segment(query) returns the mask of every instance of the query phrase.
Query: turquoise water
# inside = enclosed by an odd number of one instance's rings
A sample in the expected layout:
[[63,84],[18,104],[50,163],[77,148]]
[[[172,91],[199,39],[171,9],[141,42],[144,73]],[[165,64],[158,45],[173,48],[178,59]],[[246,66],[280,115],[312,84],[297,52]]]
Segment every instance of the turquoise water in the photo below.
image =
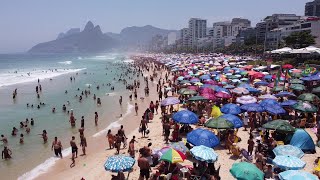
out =
[[[116,116],[120,114],[125,114],[133,108],[130,104],[121,108],[112,104],[118,104],[119,94],[128,94],[123,84],[116,81],[123,70],[116,64],[124,61],[124,55],[116,54],[106,54],[97,56],[92,55],[82,56],[52,56],[12,55],[0,55],[0,134],[4,134],[8,139],[8,146],[13,152],[13,158],[8,161],[0,160],[0,175],[4,175],[8,179],[14,179],[29,171],[39,164],[45,161],[44,168],[55,160],[47,160],[54,155],[51,149],[52,140],[56,136],[62,141],[64,148],[68,148],[68,142],[73,134],[78,137],[77,131],[80,125],[81,116],[85,116],[85,132],[86,136],[91,136],[103,130],[111,123],[117,120]],[[68,114],[62,111],[62,104],[66,104],[68,110],[73,109],[76,119],[78,120],[76,128],[71,128]],[[28,135],[24,129],[20,129],[19,121],[25,121],[26,118],[35,120],[35,125],[31,127],[31,131]],[[42,91],[40,94],[40,99],[37,98],[35,89],[38,77],[42,86]],[[81,94],[85,89],[90,90],[91,94],[86,98],[84,95],[81,103],[76,96]],[[44,145],[40,133],[45,129],[48,133],[48,143]],[[99,126],[94,126],[94,112],[96,111],[100,114]],[[93,94],[102,99],[102,106],[97,106],[93,98]],[[11,136],[11,131],[14,126],[19,130],[16,137]],[[12,99],[12,93],[16,87],[18,90],[18,94],[15,100]],[[24,144],[20,145],[19,140],[20,133],[24,134]],[[115,87],[115,91],[111,91],[109,86],[103,86],[103,84],[111,83]],[[41,102],[46,104],[39,109],[35,107]],[[34,105],[34,109],[26,106],[27,103]],[[75,76],[75,81],[70,81],[70,76]],[[57,112],[53,113],[51,111],[54,106]],[[4,145],[0,143],[0,149],[2,150]],[[107,114],[109,118],[102,120]],[[99,91],[95,86],[100,85]],[[71,105],[67,105],[68,100]],[[125,100],[123,104],[128,104]],[[91,85],[90,89],[87,87]]]

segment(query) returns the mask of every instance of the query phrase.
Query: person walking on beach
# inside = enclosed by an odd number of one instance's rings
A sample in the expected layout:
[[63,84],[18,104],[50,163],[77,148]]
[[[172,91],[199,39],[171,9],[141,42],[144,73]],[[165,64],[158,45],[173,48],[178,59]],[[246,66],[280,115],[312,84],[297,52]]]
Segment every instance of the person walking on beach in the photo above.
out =
[[120,150],[120,148],[122,140],[121,135],[120,137],[117,133],[115,136],[115,142],[116,152],[117,150],[116,154],[119,154]]
[[83,156],[86,155],[86,151],[87,143],[86,138],[83,136],[81,136],[80,141],[80,147],[82,147],[82,152],[84,153],[79,156]]
[[6,147],[8,146],[4,146],[4,148],[2,152],[2,159],[8,160],[6,159],[11,159],[12,151],[8,148]]
[[113,142],[115,142],[115,138],[111,132],[111,129],[109,129],[107,135],[108,142],[109,144],[109,148],[112,149],[115,147],[115,143]]
[[254,147],[255,143],[254,142],[253,137],[251,134],[250,137],[247,143],[248,143],[248,153],[251,157]]
[[138,160],[138,165],[140,169],[140,171],[139,180],[144,180],[144,179],[148,180],[150,176],[150,165],[148,161],[144,156],[140,155],[139,159]]
[[126,148],[126,142],[127,136],[126,138],[125,132],[123,128],[123,125],[121,125],[120,129],[118,131],[118,137],[119,135],[122,140],[123,144],[123,148]]
[[71,139],[70,144],[72,152],[72,156],[71,161],[72,159],[72,164],[70,166],[71,168],[75,166],[75,158],[77,158],[78,150],[78,148],[75,141],[75,137],[73,135],[72,137],[72,141]]
[[159,103],[158,99],[155,104],[155,109],[157,115],[158,113]]
[[99,113],[95,112],[95,124],[97,127],[98,123],[98,114]]
[[147,122],[147,121],[143,115],[142,118],[140,125],[142,137],[146,137],[145,134],[146,136],[146,131],[148,127]]
[[164,132],[164,137],[166,144],[168,144],[170,133],[170,125],[168,120],[166,120],[163,126]]
[[121,106],[122,104],[122,96],[120,96],[119,103]]
[[135,152],[134,143],[138,141],[135,140],[135,136],[132,136],[134,137],[130,140],[129,144],[129,148],[128,151],[130,156],[133,158],[135,157]]
[[135,103],[135,107],[136,117],[138,114],[138,110],[139,108],[137,103]]
[[56,138],[58,137],[55,137],[53,142],[52,144],[52,148],[51,146],[52,152],[54,149],[54,152],[57,157],[60,156],[61,160],[62,158],[62,146],[61,141]]

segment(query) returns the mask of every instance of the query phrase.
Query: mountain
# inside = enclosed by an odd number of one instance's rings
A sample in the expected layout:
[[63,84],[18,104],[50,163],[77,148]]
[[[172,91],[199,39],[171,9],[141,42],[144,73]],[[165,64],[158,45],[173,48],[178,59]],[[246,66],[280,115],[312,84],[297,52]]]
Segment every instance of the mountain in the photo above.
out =
[[117,46],[117,41],[110,37],[102,33],[99,25],[95,26],[90,20],[86,25],[83,31],[79,32],[78,29],[72,29],[65,33],[60,33],[57,39],[55,40],[38,44],[31,48],[28,52],[31,53],[89,53],[104,52],[110,49]]

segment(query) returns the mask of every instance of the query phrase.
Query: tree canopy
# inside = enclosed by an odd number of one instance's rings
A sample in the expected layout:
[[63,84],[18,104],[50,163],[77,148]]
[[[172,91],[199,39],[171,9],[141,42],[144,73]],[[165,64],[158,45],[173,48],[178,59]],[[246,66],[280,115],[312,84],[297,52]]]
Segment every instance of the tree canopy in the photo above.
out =
[[309,46],[315,44],[315,37],[309,32],[311,31],[301,31],[299,32],[295,32],[291,33],[288,37],[284,38],[284,39],[286,46],[289,46],[293,48],[304,48]]

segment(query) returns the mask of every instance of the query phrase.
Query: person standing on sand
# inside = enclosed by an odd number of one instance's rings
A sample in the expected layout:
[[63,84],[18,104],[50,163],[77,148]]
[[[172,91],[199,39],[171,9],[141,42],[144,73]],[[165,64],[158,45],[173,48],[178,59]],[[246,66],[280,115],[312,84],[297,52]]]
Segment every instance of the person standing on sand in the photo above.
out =
[[115,139],[112,133],[111,134],[111,129],[109,129],[107,135],[108,142],[109,144],[109,148],[112,149],[115,147],[115,142],[114,144]]
[[115,142],[116,152],[117,150],[116,154],[119,154],[120,150],[120,148],[122,140],[121,135],[120,137],[117,133],[115,136]]
[[6,147],[8,146],[4,146],[4,148],[2,152],[2,159],[8,160],[6,159],[11,159],[12,151],[8,148]]
[[138,105],[139,104],[135,103],[135,107],[136,117],[138,114]]
[[135,136],[132,136],[134,137],[130,140],[129,145],[129,147],[128,151],[130,156],[133,158],[135,157],[135,153],[134,142],[138,142],[135,140]]
[[148,180],[150,176],[150,165],[148,161],[144,156],[140,155],[139,159],[138,160],[138,165],[140,169],[140,171],[139,180],[144,180],[144,179]]
[[251,134],[250,137],[247,143],[248,143],[248,153],[251,157],[254,147],[255,143],[254,142],[253,137]]
[[84,128],[84,116],[82,116],[81,119],[81,128]]
[[168,144],[170,133],[170,125],[168,120],[166,120],[163,126],[164,131],[164,135],[165,139],[164,137],[166,144]]
[[75,166],[75,158],[77,158],[78,150],[78,148],[75,141],[75,137],[73,135],[72,137],[72,141],[71,139],[70,144],[72,152],[72,156],[71,161],[72,159],[72,164],[70,166],[71,168]]
[[119,103],[121,106],[122,104],[122,96],[120,96]]
[[146,129],[148,128],[147,121],[143,115],[142,118],[140,125],[142,136],[143,137],[147,137],[145,136],[146,134]]
[[82,147],[82,152],[84,153],[79,156],[83,156],[86,155],[86,151],[87,143],[86,138],[83,136],[81,136],[80,141],[80,147]]
[[120,129],[118,131],[118,136],[120,136],[120,138],[121,138],[124,145],[123,144],[123,148],[126,148],[126,142],[127,136],[126,138],[125,132],[123,128],[123,125],[121,125]]
[[51,149],[55,151],[54,152],[57,157],[60,156],[61,160],[62,158],[62,146],[61,141],[56,138],[58,137],[55,137],[53,142],[52,145]]
[[95,112],[95,124],[97,127],[98,123],[98,114],[99,113]]

